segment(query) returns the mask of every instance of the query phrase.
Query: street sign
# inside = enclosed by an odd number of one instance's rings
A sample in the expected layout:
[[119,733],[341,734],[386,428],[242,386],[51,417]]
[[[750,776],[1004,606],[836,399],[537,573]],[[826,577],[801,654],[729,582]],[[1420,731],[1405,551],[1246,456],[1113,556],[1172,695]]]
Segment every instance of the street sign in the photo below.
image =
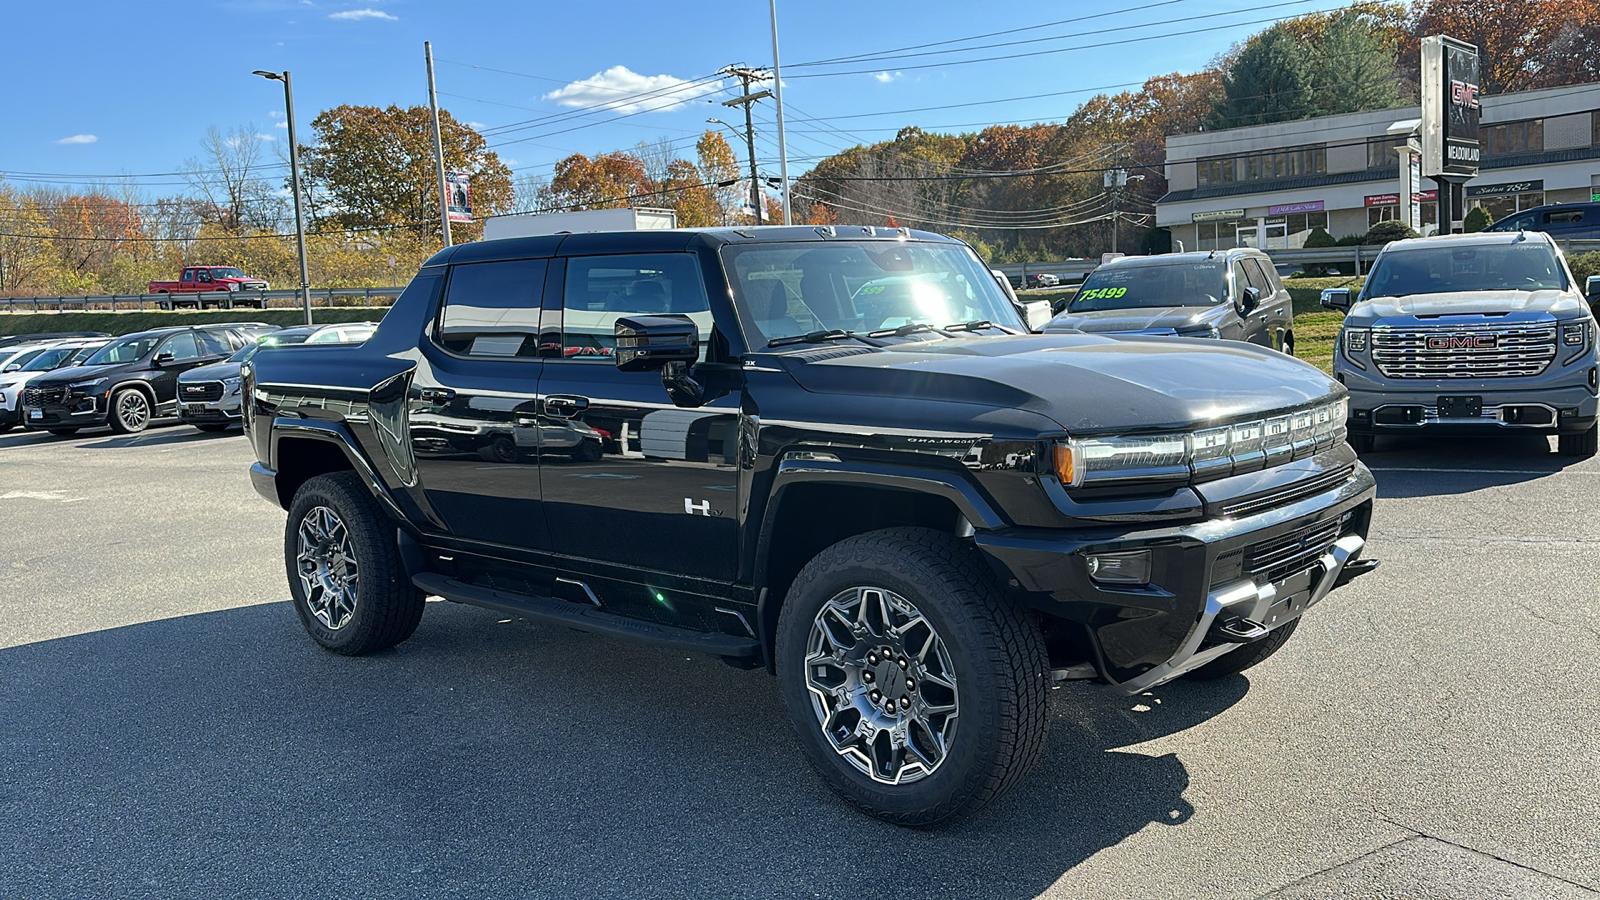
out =
[[1422,146],[1421,174],[1428,177],[1447,176],[1470,178],[1477,174],[1480,160],[1479,125],[1481,104],[1479,52],[1477,46],[1444,36],[1431,36],[1423,39],[1421,46],[1421,124],[1419,128]]

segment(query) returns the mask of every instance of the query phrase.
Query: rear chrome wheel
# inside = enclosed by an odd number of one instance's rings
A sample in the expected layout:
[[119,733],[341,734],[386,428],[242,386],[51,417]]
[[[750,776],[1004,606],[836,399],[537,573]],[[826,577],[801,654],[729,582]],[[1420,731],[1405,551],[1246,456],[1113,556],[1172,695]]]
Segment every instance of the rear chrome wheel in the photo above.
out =
[[945,759],[955,734],[959,705],[954,668],[943,640],[915,605],[898,594],[878,587],[853,587],[834,596],[814,618],[806,654],[806,684],[819,725],[834,751],[865,775],[880,783],[894,785],[914,782],[933,773]]

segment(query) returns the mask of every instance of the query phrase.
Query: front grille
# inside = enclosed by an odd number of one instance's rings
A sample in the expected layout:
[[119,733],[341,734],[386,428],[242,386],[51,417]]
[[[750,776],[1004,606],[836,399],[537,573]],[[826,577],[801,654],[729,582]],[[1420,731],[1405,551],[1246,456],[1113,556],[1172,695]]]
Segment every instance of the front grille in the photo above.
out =
[[1408,330],[1375,329],[1372,333],[1372,357],[1379,371],[1386,377],[1402,379],[1436,379],[1526,377],[1541,374],[1556,355],[1556,325],[1519,326],[1482,325]]
[[1224,506],[1221,512],[1225,518],[1257,512],[1294,502],[1324,492],[1342,484],[1350,478],[1355,467],[1351,465],[1317,475],[1271,491],[1238,500]]
[[66,386],[33,387],[28,388],[23,392],[22,405],[32,407],[42,407],[47,405],[64,403],[67,395]]
[[1249,577],[1263,577],[1268,582],[1280,581],[1307,568],[1330,548],[1339,537],[1341,525],[1340,520],[1330,520],[1301,528],[1291,533],[1252,546],[1245,551],[1243,563],[1244,573]]
[[185,383],[181,385],[180,399],[186,402],[213,402],[221,399],[224,393],[222,382],[210,381],[212,382]]

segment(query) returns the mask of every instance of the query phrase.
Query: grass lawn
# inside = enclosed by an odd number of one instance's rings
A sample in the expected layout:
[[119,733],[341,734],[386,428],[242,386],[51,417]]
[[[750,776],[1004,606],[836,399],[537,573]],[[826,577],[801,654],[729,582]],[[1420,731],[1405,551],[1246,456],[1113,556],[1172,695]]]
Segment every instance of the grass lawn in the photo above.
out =
[[1295,356],[1330,373],[1336,340],[1343,318],[1343,313],[1323,309],[1320,304],[1320,291],[1332,287],[1347,287],[1358,290],[1363,282],[1363,278],[1343,277],[1311,278],[1283,279],[1293,299],[1294,317],[1294,330],[1296,339]]
[[[287,327],[304,324],[304,312],[300,309],[238,309],[206,312],[177,311],[24,313],[0,314],[0,336],[23,334],[80,331],[98,331],[117,336],[157,328],[225,322],[260,322]],[[388,307],[334,307],[313,309],[314,321],[318,324],[381,320]]]

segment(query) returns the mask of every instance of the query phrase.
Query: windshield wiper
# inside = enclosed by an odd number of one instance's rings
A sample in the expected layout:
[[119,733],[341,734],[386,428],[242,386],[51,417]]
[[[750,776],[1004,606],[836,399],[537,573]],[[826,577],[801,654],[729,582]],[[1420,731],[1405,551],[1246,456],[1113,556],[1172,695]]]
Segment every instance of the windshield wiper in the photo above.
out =
[[968,322],[954,324],[944,327],[943,331],[963,331],[974,332],[989,328],[995,327],[991,321],[987,320],[976,320]]
[[902,337],[921,332],[939,330],[930,325],[923,323],[909,323],[898,327],[890,329],[884,329],[868,332],[866,336],[870,338],[877,338],[893,336]]
[[769,340],[766,346],[773,347],[803,343],[818,343],[835,340],[853,338],[857,337],[857,332],[835,329],[810,332],[803,335],[786,336]]

